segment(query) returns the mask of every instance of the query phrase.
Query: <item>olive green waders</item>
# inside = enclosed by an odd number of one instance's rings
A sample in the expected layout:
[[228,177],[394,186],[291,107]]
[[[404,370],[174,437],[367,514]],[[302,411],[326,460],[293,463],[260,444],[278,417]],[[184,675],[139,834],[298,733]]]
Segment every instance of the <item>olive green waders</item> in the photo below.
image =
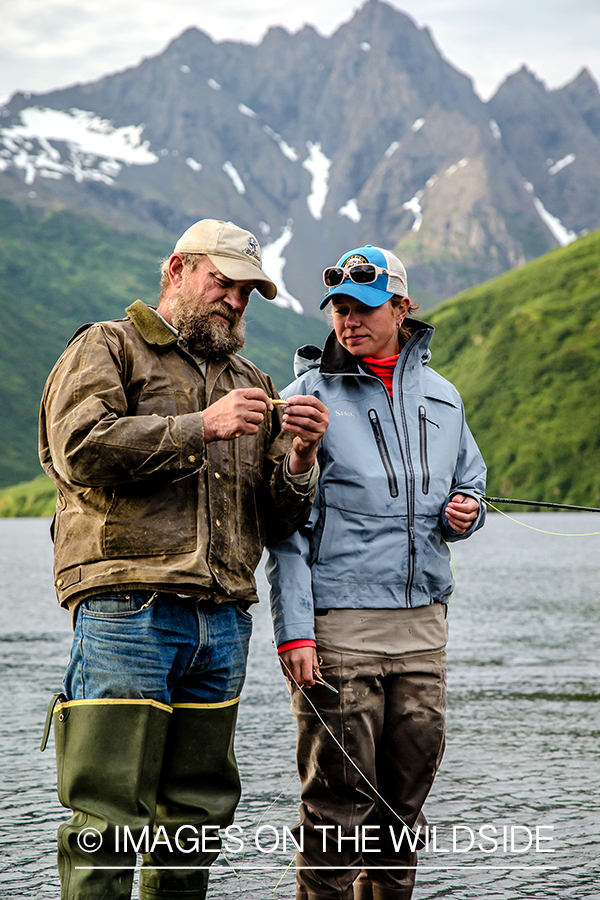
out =
[[218,827],[226,827],[231,824],[241,791],[239,776],[233,748],[239,697],[233,701],[211,704],[174,704],[158,791],[155,822],[169,837],[169,845],[157,843],[154,852],[144,855],[143,867],[140,873],[140,900],[169,900],[173,898],[201,900],[205,897],[208,883],[208,868],[219,855]]
[[[145,833],[154,852],[145,855],[140,877],[140,900],[181,897],[190,900],[205,900],[209,866],[219,854],[220,842],[210,841],[208,851],[202,851],[201,825],[228,826],[240,796],[240,783],[232,747],[239,699],[223,704],[183,704],[170,707],[153,700],[131,700],[119,699],[66,701],[65,695],[54,695],[42,744],[44,750],[52,717],[55,735],[59,800],[74,812],[70,820],[60,826],[58,834],[58,864],[62,887],[61,900],[130,900],[138,846],[145,849]],[[154,840],[154,831],[162,825],[168,841]],[[177,848],[176,831],[182,826],[194,826],[181,831]],[[196,829],[200,831],[199,848],[195,848]],[[183,866],[188,869],[169,869],[157,867]]]

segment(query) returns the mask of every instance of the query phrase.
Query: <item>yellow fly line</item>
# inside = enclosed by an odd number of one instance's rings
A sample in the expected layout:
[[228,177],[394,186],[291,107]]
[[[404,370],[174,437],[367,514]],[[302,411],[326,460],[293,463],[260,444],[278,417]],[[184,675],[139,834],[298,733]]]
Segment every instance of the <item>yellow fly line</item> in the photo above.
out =
[[578,537],[595,536],[600,535],[600,532],[576,533],[563,533],[550,531],[526,524],[501,510],[486,498],[482,497],[485,503],[492,509],[508,519],[524,527],[542,534],[565,537]]

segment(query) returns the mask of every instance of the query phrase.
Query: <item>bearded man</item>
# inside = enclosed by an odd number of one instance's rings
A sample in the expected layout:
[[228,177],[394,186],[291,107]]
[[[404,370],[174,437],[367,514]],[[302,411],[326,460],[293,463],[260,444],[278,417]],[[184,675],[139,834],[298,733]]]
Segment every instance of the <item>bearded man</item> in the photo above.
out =
[[75,635],[63,691],[52,700],[60,801],[74,813],[58,830],[58,854],[63,900],[130,898],[137,851],[144,853],[139,898],[205,898],[209,866],[219,854],[219,829],[230,825],[241,791],[232,742],[252,623],[250,608],[257,599],[254,575],[266,538],[281,539],[305,523],[310,512],[317,478],[316,451],[329,419],[325,406],[313,397],[290,398],[282,415],[271,379],[235,352],[243,346],[243,314],[253,288],[273,300],[277,289],[263,271],[257,238],[229,222],[202,219],[186,231],[163,266],[159,308],[135,301],[124,319],[84,326],[73,338],[49,377],[41,405],[40,460],[59,490],[52,530],[55,547],[55,584],[60,604],[70,610]]

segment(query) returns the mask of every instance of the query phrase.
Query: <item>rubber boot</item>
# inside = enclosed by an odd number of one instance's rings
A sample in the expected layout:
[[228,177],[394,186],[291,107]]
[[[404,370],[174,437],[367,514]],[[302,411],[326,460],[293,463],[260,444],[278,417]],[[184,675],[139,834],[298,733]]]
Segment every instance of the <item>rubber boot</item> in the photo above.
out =
[[353,885],[353,900],[373,900],[373,895],[371,882],[368,873],[365,871],[361,871],[358,876]]
[[[353,900],[411,900],[413,894],[416,873],[414,868],[407,868],[401,875],[398,871],[398,882],[393,885],[384,885],[371,880],[369,872],[361,871],[353,886],[354,892]],[[417,865],[416,852],[413,857],[407,861],[407,865]],[[378,873],[374,873],[376,878]]]
[[[208,868],[219,855],[221,844],[216,826],[223,828],[231,824],[241,791],[239,775],[233,749],[239,697],[236,701],[218,704],[174,704],[165,750],[159,788],[155,822],[156,828],[167,834],[172,848],[158,843],[152,852],[144,856],[139,885],[139,900],[170,900],[175,897],[190,900],[205,900],[208,882]],[[157,867],[178,865],[186,868],[165,870]],[[203,825],[205,838],[203,848]]]
[[53,713],[58,779],[58,794],[61,804],[74,811],[71,819],[60,826],[58,833],[58,864],[61,882],[61,900],[126,900],[130,898],[136,858],[134,843],[139,844],[146,832],[151,840],[157,792],[164,748],[172,709],[153,700],[130,700],[108,699],[59,702]]
[[413,893],[413,885],[408,884],[403,887],[393,887],[372,883],[367,879],[362,880],[359,875],[359,879],[354,884],[354,896],[353,900],[411,900]]

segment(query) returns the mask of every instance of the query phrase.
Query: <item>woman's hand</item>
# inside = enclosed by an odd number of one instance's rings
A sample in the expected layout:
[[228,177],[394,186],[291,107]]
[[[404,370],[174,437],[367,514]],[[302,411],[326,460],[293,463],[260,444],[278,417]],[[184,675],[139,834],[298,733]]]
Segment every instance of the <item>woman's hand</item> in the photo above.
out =
[[444,512],[449,523],[453,530],[460,534],[464,534],[476,520],[479,509],[479,505],[478,501],[471,497],[460,494],[455,494],[446,506]]
[[284,430],[294,435],[293,447],[288,466],[290,474],[297,475],[308,471],[315,464],[318,447],[327,428],[329,421],[329,412],[326,406],[318,399],[310,394],[290,397],[287,401],[282,420]]
[[315,647],[300,647],[282,652],[279,657],[282,670],[287,680],[304,688],[311,688],[316,682],[314,675],[322,677],[320,672],[317,653]]

